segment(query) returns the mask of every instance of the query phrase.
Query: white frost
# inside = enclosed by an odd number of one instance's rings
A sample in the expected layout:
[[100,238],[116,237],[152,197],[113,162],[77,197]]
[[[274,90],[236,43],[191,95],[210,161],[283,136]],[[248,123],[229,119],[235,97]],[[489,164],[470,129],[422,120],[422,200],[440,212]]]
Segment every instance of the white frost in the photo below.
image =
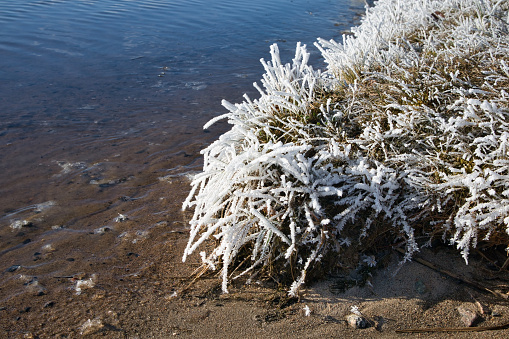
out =
[[[508,93],[509,73],[508,2],[491,0],[379,0],[374,7],[367,9],[361,24],[340,42],[319,39],[316,45],[329,65],[326,71],[315,70],[308,64],[309,54],[305,45],[298,44],[292,63],[282,63],[277,45],[270,46],[271,61],[261,60],[265,72],[260,84],[254,84],[261,97],[254,100],[245,95],[242,104],[222,103],[229,112],[211,121],[206,127],[221,119],[226,119],[233,127],[202,152],[204,159],[203,171],[193,176],[190,193],[182,207],[195,210],[190,222],[190,237],[184,253],[183,260],[211,238],[218,244],[208,253],[203,252],[202,259],[211,268],[222,267],[223,291],[227,291],[232,261],[241,249],[250,251],[251,265],[239,277],[269,262],[293,263],[299,273],[289,292],[295,296],[306,278],[306,271],[328,251],[362,243],[379,221],[394,228],[395,236],[406,241],[406,260],[418,249],[414,225],[426,219],[444,239],[456,245],[467,260],[470,248],[498,233],[506,236],[509,231],[509,97]],[[345,227],[358,227],[358,240],[344,233]],[[371,266],[377,264],[374,257],[365,257],[364,262]]]

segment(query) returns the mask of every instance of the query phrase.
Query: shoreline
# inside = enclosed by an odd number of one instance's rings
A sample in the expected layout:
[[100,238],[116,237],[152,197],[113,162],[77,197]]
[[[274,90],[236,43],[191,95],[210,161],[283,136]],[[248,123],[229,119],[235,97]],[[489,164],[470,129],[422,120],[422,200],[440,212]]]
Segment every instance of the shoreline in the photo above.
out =
[[[471,249],[468,267],[457,249],[441,245],[430,248],[423,246],[413,255],[446,271],[453,272],[464,279],[498,292],[499,297],[468,285],[412,260],[400,265],[405,256],[390,246],[372,254],[376,263],[345,274],[330,274],[321,279],[297,286],[293,297],[288,295],[288,286],[279,283],[275,276],[246,283],[246,279],[225,280],[220,271],[206,271],[196,274],[203,266],[198,251],[187,251],[187,261],[182,264],[182,255],[189,247],[191,210],[181,211],[181,202],[185,201],[190,189],[187,173],[175,172],[165,176],[159,175],[168,160],[163,158],[142,183],[128,180],[112,184],[108,181],[97,184],[129,187],[131,195],[119,197],[118,202],[102,201],[100,206],[85,206],[97,210],[88,221],[91,225],[104,225],[92,233],[57,229],[44,233],[35,243],[23,227],[37,227],[37,219],[50,212],[40,206],[32,212],[33,224],[20,226],[18,239],[23,241],[32,262],[20,265],[14,253],[2,253],[8,268],[0,273],[0,277],[6,281],[2,290],[22,291],[0,301],[0,336],[16,338],[100,338],[165,338],[172,337],[195,338],[252,338],[267,337],[290,338],[298,337],[311,338],[392,338],[400,336],[398,330],[421,329],[445,329],[446,336],[454,338],[486,338],[509,336],[509,328],[495,328],[509,323],[509,303],[506,297],[509,280],[507,269],[503,270],[504,253],[500,246],[483,250]],[[365,318],[365,328],[354,328],[348,324],[347,317],[353,314]],[[58,276],[38,275],[45,270],[45,259],[58,256],[59,260],[50,262]],[[416,332],[404,335],[410,337],[442,338],[445,332]],[[52,243],[53,232],[71,232],[74,236],[62,243]],[[185,150],[173,164],[174,168],[189,163]],[[461,332],[456,329],[493,327],[485,332]],[[214,251],[213,245],[207,238],[199,248]],[[100,245],[103,250],[99,256],[86,248]],[[142,200],[138,199],[139,187],[147,190]],[[342,55],[328,53],[329,61]],[[76,249],[74,242],[81,242],[83,249]],[[476,316],[469,325],[468,314]],[[197,151],[192,157],[197,162],[199,156]],[[270,71],[273,65],[264,65]],[[229,293],[223,293],[226,285]]]

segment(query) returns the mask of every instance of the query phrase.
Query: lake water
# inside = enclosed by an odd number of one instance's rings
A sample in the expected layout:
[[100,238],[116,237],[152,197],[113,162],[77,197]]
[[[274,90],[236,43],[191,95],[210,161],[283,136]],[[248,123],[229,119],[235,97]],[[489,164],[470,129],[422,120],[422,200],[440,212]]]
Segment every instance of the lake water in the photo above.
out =
[[[339,39],[364,13],[364,0],[258,0],[244,1],[222,0],[1,0],[0,5],[0,302],[14,301],[22,285],[14,274],[37,278],[47,290],[52,286],[49,277],[73,275],[77,272],[92,273],[86,267],[93,267],[99,275],[108,276],[95,263],[110,262],[123,269],[128,265],[117,260],[122,254],[132,257],[148,253],[158,239],[155,235],[186,229],[179,210],[188,190],[185,174],[200,170],[201,162],[199,151],[229,128],[225,122],[216,124],[208,131],[202,131],[203,123],[225,111],[220,105],[222,98],[238,103],[244,93],[257,97],[251,83],[260,80],[263,71],[259,58],[270,59],[269,46],[278,42],[283,61],[291,61],[297,41],[307,44],[312,53],[312,61],[319,69],[324,67],[317,50],[312,46],[317,37]],[[138,268],[144,265],[141,259]]]

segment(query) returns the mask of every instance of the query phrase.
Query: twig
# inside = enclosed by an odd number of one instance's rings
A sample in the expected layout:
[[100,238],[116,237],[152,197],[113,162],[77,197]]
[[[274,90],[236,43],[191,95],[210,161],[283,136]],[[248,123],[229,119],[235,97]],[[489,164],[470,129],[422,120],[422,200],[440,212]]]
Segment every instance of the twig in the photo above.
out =
[[171,279],[180,280],[185,280],[189,279],[189,276],[170,276],[165,278]]
[[183,293],[189,289],[208,269],[209,268],[208,265],[204,264],[203,265],[196,269],[191,275],[191,276],[195,275],[194,279],[184,288],[181,291],[181,293]]
[[252,257],[248,256],[230,273],[229,278],[231,278],[236,271],[249,259]]
[[479,249],[475,249],[476,253],[483,257],[483,258],[489,262],[494,266],[498,268],[500,269],[498,270],[502,270],[503,269],[499,267],[494,261],[489,258],[483,253]]
[[500,269],[500,271],[502,271],[506,269],[508,267],[509,263],[509,258],[507,259],[506,260]]
[[431,328],[409,329],[402,329],[394,331],[397,333],[414,333],[437,332],[477,332],[493,330],[500,330],[509,328],[509,322],[499,325],[495,326],[477,327],[468,327],[450,328],[444,327],[446,328]]
[[474,302],[478,309],[480,314],[483,315],[487,313],[487,309],[476,299],[470,291],[468,291],[468,292],[470,296],[474,301]]
[[[452,272],[439,268],[430,262],[420,258],[415,257],[411,259],[419,263],[448,276],[458,280],[464,283],[472,286],[476,288],[490,293],[496,296],[504,299],[508,299],[508,295],[489,289],[476,282],[468,280]],[[404,250],[400,248],[395,248],[395,250],[403,254],[405,254]]]

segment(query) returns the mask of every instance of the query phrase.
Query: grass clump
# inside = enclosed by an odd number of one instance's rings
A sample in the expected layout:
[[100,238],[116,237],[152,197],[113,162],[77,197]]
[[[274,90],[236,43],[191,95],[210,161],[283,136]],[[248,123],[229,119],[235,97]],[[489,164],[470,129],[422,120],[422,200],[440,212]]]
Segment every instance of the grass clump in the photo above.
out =
[[[204,150],[204,169],[192,180],[192,190],[183,206],[194,208],[190,237],[183,260],[210,238],[217,243],[210,253],[201,252],[203,261],[212,269],[221,267],[223,291],[227,292],[228,280],[251,275],[260,270],[283,272],[291,279],[290,295],[295,295],[314,267],[323,273],[337,265],[345,267],[356,261],[376,266],[372,253],[382,244],[404,243],[408,260],[419,248],[416,238],[422,236],[430,241],[438,237],[457,246],[467,261],[469,250],[482,241],[495,245],[508,245],[509,233],[509,103],[509,66],[508,3],[504,1],[479,0],[411,1],[381,0],[367,10],[362,23],[341,43],[319,39],[317,45],[329,66],[324,73],[309,66],[306,46],[298,45],[292,64],[282,64],[276,44],[271,47],[271,61],[262,63],[265,69],[259,99],[252,100],[248,97],[240,104],[222,103],[230,112],[211,121],[207,126],[226,117],[233,128]],[[233,269],[236,260],[244,263],[239,271]]]

